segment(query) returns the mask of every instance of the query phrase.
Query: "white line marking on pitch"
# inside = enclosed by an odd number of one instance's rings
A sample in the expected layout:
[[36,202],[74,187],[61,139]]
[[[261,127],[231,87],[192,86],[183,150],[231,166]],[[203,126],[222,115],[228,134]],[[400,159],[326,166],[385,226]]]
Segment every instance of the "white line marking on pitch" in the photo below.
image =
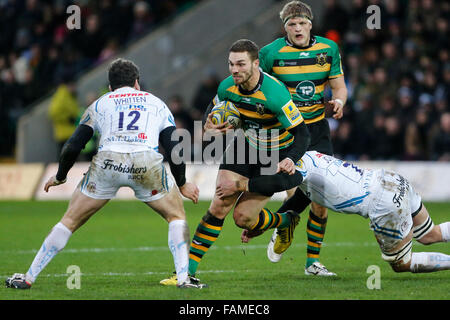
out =
[[[164,251],[168,250],[168,246],[151,246],[149,247],[125,248],[92,248],[64,249],[59,253],[97,253],[120,252],[147,251]],[[322,247],[364,247],[375,246],[378,244],[375,242],[339,242],[337,243],[324,243]],[[243,245],[231,246],[221,246],[217,245],[210,248],[210,250],[233,250],[242,249],[249,250],[262,249],[266,249],[267,245],[266,244],[256,245],[249,245],[241,244]],[[36,249],[30,249],[28,250],[4,251],[0,251],[0,254],[36,254],[38,250]],[[294,244],[290,247],[306,247],[306,244]]]
[[[132,273],[128,272],[124,273],[112,272],[107,272],[105,273],[81,273],[81,276],[134,276],[157,275],[168,275],[168,272],[154,272],[136,273]],[[199,274],[212,273],[233,273],[240,272],[238,273],[247,272],[253,272],[256,270],[203,270],[198,272]],[[67,277],[71,274],[61,273],[63,274],[42,274],[38,277]],[[10,275],[0,275],[0,278],[5,278],[10,277]]]
[[[59,253],[96,253],[132,251],[164,251],[168,250],[168,246],[160,246],[158,247],[148,247],[126,248],[89,248],[69,249],[65,249]],[[374,242],[364,242],[360,243],[354,242],[341,242],[337,243],[323,244],[324,247],[363,247],[374,246],[377,244]],[[209,250],[218,250],[222,249],[227,250],[234,250],[243,248],[248,250],[261,249],[265,249],[268,245],[245,245],[243,244],[238,246],[214,246]],[[10,254],[36,254],[38,250],[36,249],[32,249],[28,250],[6,251],[0,251],[0,255],[5,253]],[[294,244],[290,247],[306,247],[306,244]]]

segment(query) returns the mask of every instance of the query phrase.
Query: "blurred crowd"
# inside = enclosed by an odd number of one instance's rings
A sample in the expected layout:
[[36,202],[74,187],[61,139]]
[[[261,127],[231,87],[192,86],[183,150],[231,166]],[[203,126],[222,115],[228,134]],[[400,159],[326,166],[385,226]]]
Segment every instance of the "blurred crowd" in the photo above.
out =
[[[323,22],[315,32],[335,40],[340,45],[347,86],[349,91],[349,98],[343,119],[336,121],[329,119],[332,129],[333,142],[336,154],[350,160],[433,160],[450,161],[450,122],[449,95],[450,76],[449,39],[450,3],[446,1],[430,0],[399,0],[377,1],[352,0],[350,8],[346,8],[339,1],[326,0],[326,9],[322,18]],[[381,29],[367,29],[366,22],[370,14],[366,13],[367,6],[377,4],[381,10]]]
[[[446,1],[430,0],[354,0],[350,1],[324,0],[325,10],[320,18],[321,23],[313,23],[312,34],[324,36],[337,42],[340,48],[348,92],[348,100],[343,118],[337,121],[332,118],[330,112],[326,113],[330,125],[335,154],[339,157],[349,160],[400,160],[409,161],[429,160],[450,161],[450,129],[449,86],[450,82],[449,33],[450,3]],[[202,118],[200,115],[214,96],[217,86],[221,79],[210,73],[201,84],[192,102],[183,102],[182,97],[174,97],[168,105],[180,116],[179,125],[192,131],[191,122]],[[380,9],[380,29],[369,29],[366,24],[370,15],[366,11],[369,5],[377,5]],[[332,92],[328,89],[326,93],[329,100]]]
[[[61,89],[56,95],[59,99],[65,95],[69,97],[75,94],[72,84],[74,79],[82,72],[112,57],[121,49],[131,42],[136,40],[158,26],[200,0],[147,0],[143,1],[123,0],[81,0],[77,1],[59,0],[0,0],[0,156],[12,156],[14,151],[16,127],[18,118],[27,111],[30,105],[47,95],[51,90],[57,87]],[[76,4],[81,10],[80,29],[68,30],[66,22],[75,11],[66,11],[69,6]],[[71,112],[70,119],[76,119]]]
[[[450,2],[442,0],[324,0],[325,10],[313,25],[313,34],[324,36],[337,42],[340,47],[346,82],[349,94],[343,119],[337,121],[329,117],[335,155],[350,160],[429,160],[450,161],[450,110],[448,105],[450,75],[449,34]],[[53,88],[58,87],[50,109],[58,107],[58,101],[74,98],[75,93],[72,81],[77,74],[110,58],[122,47],[199,0],[157,0],[137,1],[125,0],[75,1],[82,9],[82,28],[76,32],[66,29],[67,7],[73,1],[0,0],[0,99],[0,155],[11,154],[14,140],[16,120],[28,106]],[[218,75],[209,69],[204,75],[192,101],[185,101],[183,97],[174,95],[167,102],[180,128],[185,128],[194,133],[194,120],[200,120],[205,109],[215,94],[219,83],[226,75]],[[371,14],[366,12],[368,5],[377,5],[381,12],[380,29],[368,29],[367,20]],[[64,121],[72,123],[78,118],[74,107]],[[80,102],[85,106],[97,98],[93,95]],[[201,133],[195,132],[194,139]]]

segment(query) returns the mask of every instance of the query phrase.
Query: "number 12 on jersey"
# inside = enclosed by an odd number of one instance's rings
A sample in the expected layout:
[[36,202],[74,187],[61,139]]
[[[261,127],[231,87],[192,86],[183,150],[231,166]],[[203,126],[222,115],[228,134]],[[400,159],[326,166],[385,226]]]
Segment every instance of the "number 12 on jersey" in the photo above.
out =
[[[139,120],[140,116],[140,113],[141,112],[133,110],[135,111],[130,111],[127,116],[127,121],[129,117],[130,119],[131,117],[130,121],[126,127],[127,132],[128,131],[137,130],[140,128],[134,124]],[[125,116],[124,112],[119,112],[119,119],[118,130],[121,131],[123,130],[124,120]]]

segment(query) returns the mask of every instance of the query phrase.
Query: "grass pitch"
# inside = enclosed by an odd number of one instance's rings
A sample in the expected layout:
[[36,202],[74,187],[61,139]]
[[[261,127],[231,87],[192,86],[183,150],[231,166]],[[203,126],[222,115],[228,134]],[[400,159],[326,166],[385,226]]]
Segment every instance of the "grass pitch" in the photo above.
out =
[[[307,212],[303,212],[301,221],[295,232],[294,243],[278,264],[271,263],[266,256],[266,249],[272,230],[246,244],[240,242],[241,229],[235,226],[231,214],[227,217],[220,237],[205,256],[199,267],[197,276],[210,287],[203,290],[181,290],[174,287],[164,287],[159,284],[160,280],[170,275],[174,269],[172,258],[167,245],[167,223],[157,214],[138,201],[123,201],[113,200],[73,235],[65,249],[57,255],[40,275],[31,290],[14,290],[3,287],[3,280],[14,273],[25,273],[51,227],[59,221],[67,206],[68,201],[36,202],[0,202],[0,300],[207,300],[333,300],[337,299],[390,300],[430,299],[441,300],[450,298],[450,271],[425,274],[395,274],[381,258],[379,249],[367,220],[355,215],[347,215],[330,212],[324,244],[321,253],[321,262],[339,275],[335,278],[319,278],[304,275]],[[191,237],[209,205],[208,201],[195,205],[185,201]],[[450,220],[450,203],[426,203],[435,224]],[[72,265],[78,266],[82,272],[80,289],[69,289],[67,268]],[[372,273],[367,272],[368,267],[373,265],[380,267],[381,289],[368,290],[367,282]],[[435,251],[450,254],[449,243],[426,246],[414,242],[413,251]],[[276,210],[281,203],[271,201],[269,207]]]

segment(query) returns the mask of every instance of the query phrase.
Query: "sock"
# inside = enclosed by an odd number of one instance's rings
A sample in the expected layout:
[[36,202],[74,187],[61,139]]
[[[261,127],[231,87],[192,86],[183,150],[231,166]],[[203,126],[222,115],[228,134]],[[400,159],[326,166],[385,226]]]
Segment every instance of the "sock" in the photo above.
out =
[[447,222],[439,224],[440,230],[441,228],[442,238],[444,242],[449,242],[450,240],[450,222]]
[[285,212],[289,210],[291,210],[299,214],[305,210],[307,206],[311,203],[311,200],[304,194],[300,188],[297,188],[294,194],[290,198],[285,200],[283,203],[283,205],[279,208],[277,212]]
[[224,219],[220,219],[215,217],[208,211],[202,219],[197,228],[190,246],[189,263],[189,274],[194,277],[198,266],[198,265],[202,259],[203,255],[207,252],[209,248],[217,239],[222,229]]
[[261,230],[263,231],[272,228],[285,228],[289,226],[291,221],[290,215],[286,213],[272,213],[269,209],[265,208],[259,213],[257,223],[253,226],[252,226],[250,230]]
[[48,264],[52,260],[56,254],[64,248],[68,241],[72,233],[66,226],[59,222],[53,228],[49,234],[45,239],[40,249],[36,255],[29,269],[26,274],[26,281],[33,283],[36,279],[39,274]]
[[310,210],[306,229],[307,233],[307,252],[306,269],[315,262],[319,261],[319,257],[323,239],[326,227],[327,219],[328,218],[322,219],[318,217]]
[[169,223],[168,240],[168,244],[173,257],[177,277],[178,285],[188,281],[188,265],[189,261],[188,254],[189,233],[189,229],[186,220],[174,220]]
[[450,270],[450,255],[446,255],[441,253],[431,252],[421,252],[417,253],[412,253],[410,268],[411,273],[418,273],[431,272],[443,270]]

